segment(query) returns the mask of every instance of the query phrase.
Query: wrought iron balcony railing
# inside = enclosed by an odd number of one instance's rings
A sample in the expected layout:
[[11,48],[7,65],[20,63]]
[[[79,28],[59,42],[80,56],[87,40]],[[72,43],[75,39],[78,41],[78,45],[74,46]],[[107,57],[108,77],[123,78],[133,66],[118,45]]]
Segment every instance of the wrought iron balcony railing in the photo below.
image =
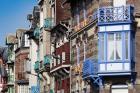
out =
[[34,34],[33,32],[35,39],[39,39],[40,29],[38,26],[34,31]]
[[48,56],[44,56],[44,65],[50,64],[50,57]]
[[96,59],[87,59],[83,64],[83,72],[82,70],[83,74],[83,77],[86,77],[92,75],[97,75],[98,69],[98,63]]
[[46,18],[44,21],[44,28],[47,29],[51,29],[54,25],[54,18]]
[[98,23],[102,24],[106,23],[117,22],[131,22],[133,19],[133,7],[131,6],[122,6],[118,7],[107,7],[99,8],[98,11]]
[[46,56],[48,55],[44,56],[44,66],[46,71],[50,71],[50,63],[51,59],[50,56]]
[[36,61],[34,65],[34,69],[36,73],[37,72],[39,71],[39,61]]

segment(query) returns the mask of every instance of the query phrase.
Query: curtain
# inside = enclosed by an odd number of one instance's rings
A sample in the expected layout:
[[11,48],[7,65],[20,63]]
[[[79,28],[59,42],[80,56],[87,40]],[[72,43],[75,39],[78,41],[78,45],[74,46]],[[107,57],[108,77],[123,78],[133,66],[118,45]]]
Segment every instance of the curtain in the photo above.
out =
[[108,37],[108,45],[107,43],[108,48],[107,46],[108,56],[107,55],[108,59],[109,60],[114,60],[114,46],[115,48],[114,39],[114,34],[109,34]]
[[122,59],[122,42],[121,33],[117,33],[116,36],[116,59]]

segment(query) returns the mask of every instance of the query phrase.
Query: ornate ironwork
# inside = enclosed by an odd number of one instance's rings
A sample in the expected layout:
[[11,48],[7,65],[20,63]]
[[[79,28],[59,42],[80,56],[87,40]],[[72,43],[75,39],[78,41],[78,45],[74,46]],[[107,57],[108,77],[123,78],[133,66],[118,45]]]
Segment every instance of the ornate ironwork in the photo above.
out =
[[133,19],[133,7],[131,6],[123,6],[119,7],[107,7],[99,8],[98,13],[98,23],[104,23],[117,22],[121,22],[132,21]]
[[39,61],[36,61],[34,65],[34,69],[37,73],[39,70]]
[[97,75],[98,69],[98,63],[96,59],[87,59],[83,64],[83,76],[84,78],[91,75]]

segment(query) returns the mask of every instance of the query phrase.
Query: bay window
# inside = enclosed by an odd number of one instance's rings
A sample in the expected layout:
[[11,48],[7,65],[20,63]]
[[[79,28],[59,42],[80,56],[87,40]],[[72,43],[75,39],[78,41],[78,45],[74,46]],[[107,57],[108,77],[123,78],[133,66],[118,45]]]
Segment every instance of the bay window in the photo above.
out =
[[122,38],[121,33],[111,33],[109,34],[108,35],[107,47],[108,49],[107,48],[108,51],[108,55],[107,53],[108,60],[121,60],[122,58]]
[[125,33],[125,59],[128,59],[128,45],[129,47],[128,42],[128,33]]
[[99,42],[100,40],[99,47],[100,45],[99,52],[99,59],[102,61],[108,61],[108,62],[116,60],[116,61],[123,60],[128,60],[129,56],[129,50],[130,52],[129,47],[129,37],[130,37],[128,32],[111,32],[107,34],[100,33],[99,36]]
[[100,59],[103,60],[104,60],[105,56],[104,58],[104,53],[105,49],[104,46],[105,48],[104,43],[105,40],[104,39],[104,34],[101,34],[100,37]]

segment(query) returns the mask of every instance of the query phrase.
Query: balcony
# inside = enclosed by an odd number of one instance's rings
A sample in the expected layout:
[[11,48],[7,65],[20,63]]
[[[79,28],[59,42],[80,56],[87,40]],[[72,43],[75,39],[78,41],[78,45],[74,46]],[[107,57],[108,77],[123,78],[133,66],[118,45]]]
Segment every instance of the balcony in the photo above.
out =
[[133,20],[133,14],[134,8],[131,6],[122,6],[120,7],[109,7],[99,8],[98,13],[98,21],[99,25],[108,23],[119,22],[123,23],[126,22],[132,22]]
[[8,78],[8,84],[14,84],[14,75],[9,75]]
[[33,32],[35,39],[39,39],[40,29],[38,26],[34,31],[34,34]]
[[50,60],[51,60],[49,56],[44,56],[44,66],[46,70],[46,71],[50,71]]
[[44,27],[45,29],[49,29],[53,28],[54,24],[54,19],[52,18],[46,18],[44,21]]
[[39,71],[39,61],[36,61],[34,65],[34,69],[36,73],[37,72]]
[[91,82],[93,85],[100,85],[102,81],[101,80],[101,79],[98,75],[98,63],[96,59],[90,58],[91,59],[86,59],[84,63],[83,64],[83,68],[82,73],[83,71],[82,76],[85,81]]
[[85,78],[91,76],[97,75],[98,71],[98,64],[97,60],[93,59],[87,59],[83,64],[83,78]]

